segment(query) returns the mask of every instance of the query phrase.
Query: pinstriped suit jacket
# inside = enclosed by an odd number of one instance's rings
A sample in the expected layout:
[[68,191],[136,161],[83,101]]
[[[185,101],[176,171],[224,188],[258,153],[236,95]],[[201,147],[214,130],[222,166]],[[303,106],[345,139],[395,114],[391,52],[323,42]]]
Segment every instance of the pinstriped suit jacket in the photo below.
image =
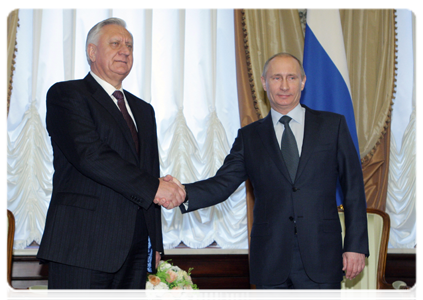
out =
[[138,128],[138,137],[140,145],[140,152],[138,156],[128,127],[121,113],[110,97],[89,73],[84,79],[57,83],[51,87],[47,94],[47,110],[46,123],[53,147],[54,161],[53,192],[47,215],[45,229],[37,258],[42,260],[55,262],[107,272],[115,272],[121,267],[129,251],[133,236],[137,210],[143,210],[154,251],[163,251],[160,207],[152,203],[159,184],[159,164],[155,117],[152,106],[124,90]]

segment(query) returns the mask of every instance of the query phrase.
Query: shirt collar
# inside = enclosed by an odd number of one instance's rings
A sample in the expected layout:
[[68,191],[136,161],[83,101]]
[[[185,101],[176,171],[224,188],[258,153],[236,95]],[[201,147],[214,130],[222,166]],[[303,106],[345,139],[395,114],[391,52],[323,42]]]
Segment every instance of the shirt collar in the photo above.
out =
[[[293,121],[297,122],[300,124],[304,124],[305,112],[305,108],[299,104],[286,115],[290,116],[293,120]],[[285,115],[283,115],[272,108],[271,107],[271,112],[272,120],[275,127],[279,122],[280,118]]]
[[[102,87],[106,92],[108,94],[111,96],[117,89],[112,85],[98,76],[94,72],[90,71],[90,73],[93,77]],[[119,89],[124,95],[122,87],[121,89]]]

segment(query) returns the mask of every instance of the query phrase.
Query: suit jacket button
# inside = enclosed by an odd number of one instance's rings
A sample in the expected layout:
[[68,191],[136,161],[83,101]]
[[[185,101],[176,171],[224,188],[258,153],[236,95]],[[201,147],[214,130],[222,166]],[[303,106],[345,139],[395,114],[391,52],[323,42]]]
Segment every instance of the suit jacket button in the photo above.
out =
[[299,188],[294,187],[292,188],[293,192],[295,192],[299,190]]

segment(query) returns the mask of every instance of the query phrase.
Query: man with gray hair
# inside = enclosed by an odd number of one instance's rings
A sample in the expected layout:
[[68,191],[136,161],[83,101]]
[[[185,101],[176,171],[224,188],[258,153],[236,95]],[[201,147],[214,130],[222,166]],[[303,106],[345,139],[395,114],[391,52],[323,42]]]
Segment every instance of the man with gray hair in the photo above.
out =
[[185,197],[185,191],[172,182],[166,182],[159,178],[159,161],[155,117],[153,107],[122,88],[122,82],[130,72],[133,62],[133,38],[127,29],[124,21],[116,18],[110,18],[95,25],[90,31],[87,38],[86,51],[91,71],[84,79],[56,83],[48,90],[46,123],[53,149],[54,161],[53,191],[47,215],[45,229],[37,257],[41,262],[49,264],[49,289],[139,289],[145,287],[148,261],[151,257],[151,272],[155,272],[162,250],[161,208],[152,201],[157,197],[182,201]]

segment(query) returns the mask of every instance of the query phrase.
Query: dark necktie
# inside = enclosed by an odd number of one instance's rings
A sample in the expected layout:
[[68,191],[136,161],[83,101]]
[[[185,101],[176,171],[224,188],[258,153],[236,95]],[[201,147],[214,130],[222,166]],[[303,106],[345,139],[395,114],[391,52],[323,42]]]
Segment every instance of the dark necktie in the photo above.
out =
[[293,133],[289,125],[292,118],[288,116],[284,116],[279,120],[285,127],[282,137],[281,146],[281,151],[286,165],[293,183],[294,183],[296,174],[299,161],[299,156],[297,144]]
[[123,94],[121,91],[117,90],[113,93],[113,95],[118,101],[118,106],[129,128],[131,132],[132,137],[134,141],[137,153],[139,153],[139,146],[137,132],[133,120],[129,114],[126,107]]

